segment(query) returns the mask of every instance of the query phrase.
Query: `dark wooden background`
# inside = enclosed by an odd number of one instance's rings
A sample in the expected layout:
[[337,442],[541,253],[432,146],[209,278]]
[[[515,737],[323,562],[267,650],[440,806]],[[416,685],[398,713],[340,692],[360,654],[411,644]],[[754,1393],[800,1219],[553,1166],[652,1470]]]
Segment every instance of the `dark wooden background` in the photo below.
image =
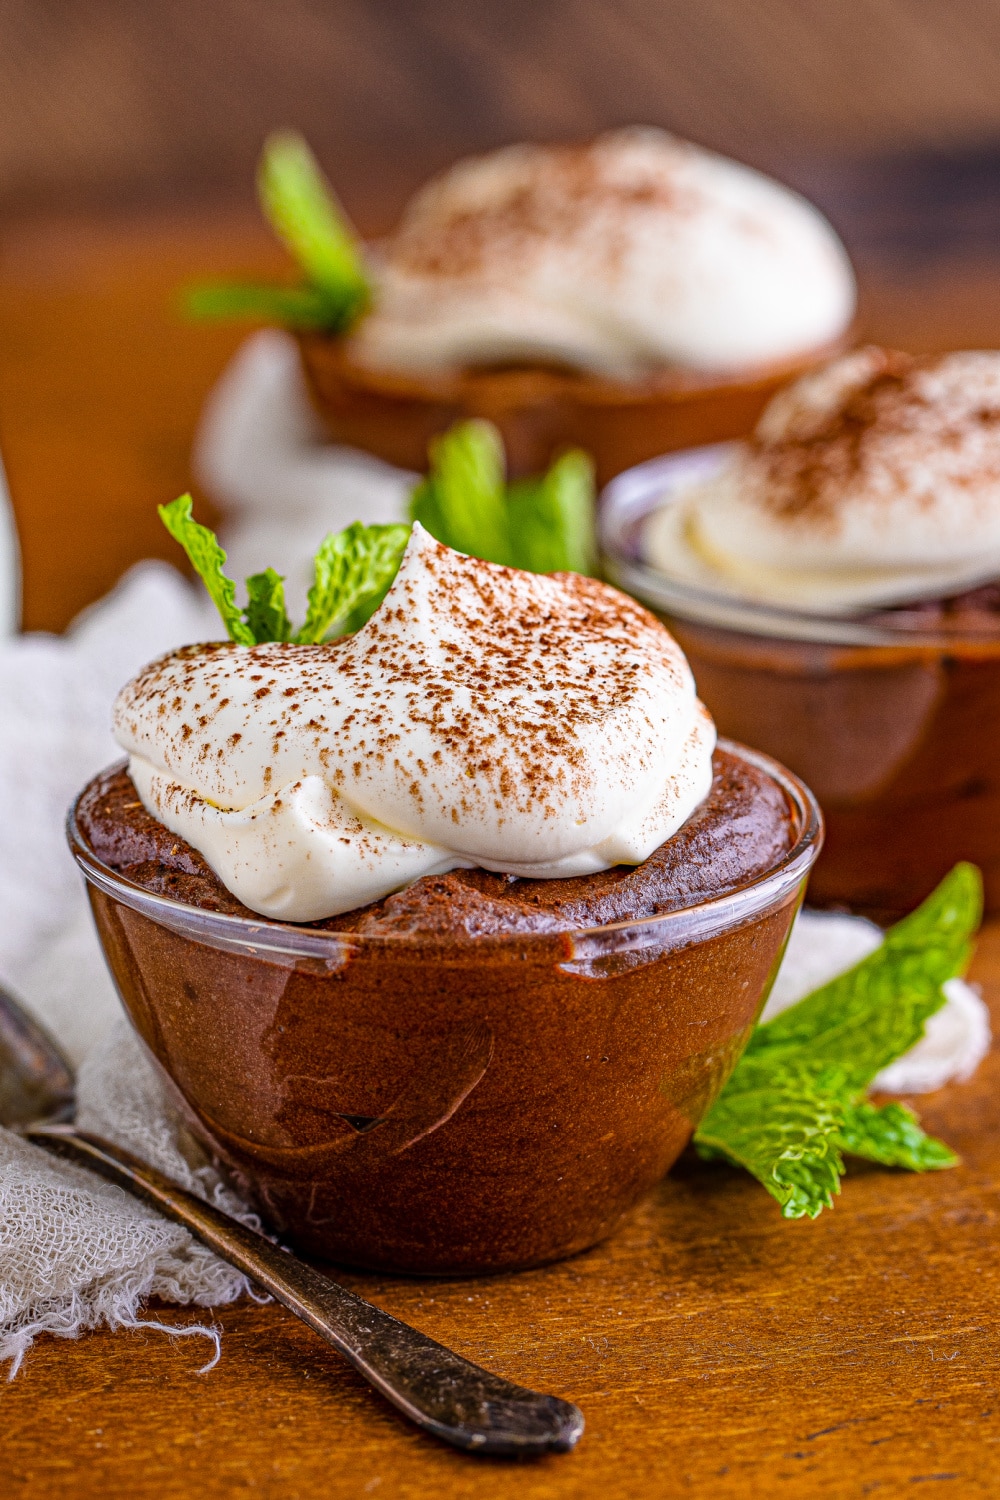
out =
[[[274,273],[284,264],[253,203],[253,167],[264,135],[278,124],[305,130],[363,230],[386,228],[415,184],[458,154],[518,138],[577,137],[629,120],[658,123],[776,173],[817,200],[842,233],[859,269],[862,335],[921,349],[1000,343],[1000,0],[0,0],[0,440],[22,540],[24,628],[62,628],[81,606],[103,593],[136,557],[169,551],[154,503],[190,484],[189,444],[202,398],[246,329],[184,326],[175,309],[178,284],[209,275]],[[151,401],[164,411],[154,452],[141,451],[135,436]],[[96,526],[104,540],[99,550],[77,545]]]
[[459,153],[522,137],[573,137],[634,120],[661,124],[778,173],[818,197],[863,263],[962,252],[992,253],[1000,239],[1000,5],[990,0],[294,0],[0,0],[0,217],[60,209],[104,214],[149,204],[250,201],[253,163],[264,133],[276,124],[295,125],[309,134],[353,210],[372,228],[387,222],[413,184]]

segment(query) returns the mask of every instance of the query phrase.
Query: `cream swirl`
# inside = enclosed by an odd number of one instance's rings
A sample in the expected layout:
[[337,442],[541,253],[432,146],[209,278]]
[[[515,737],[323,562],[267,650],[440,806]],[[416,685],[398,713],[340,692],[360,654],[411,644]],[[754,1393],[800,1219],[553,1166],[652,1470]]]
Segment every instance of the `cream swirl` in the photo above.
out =
[[666,504],[648,524],[644,545],[648,559],[667,575],[757,602],[819,613],[845,613],[953,594],[1000,575],[1000,352],[962,352],[920,359],[877,348],[864,348],[795,381],[771,401],[750,444],[741,446],[716,478]]
[[130,771],[145,808],[201,852],[225,886],[254,911],[289,921],[318,920],[378,899],[423,875],[471,865],[528,877],[575,876],[643,860],[685,821],[711,788],[714,726],[698,700],[686,659],[668,632],[640,606],[602,583],[572,574],[534,575],[474,560],[441,546],[416,525],[396,578],[380,609],[357,634],[324,645],[209,645],[177,651],[151,664],[121,691],[114,711],[114,735],[130,755]]
[[376,304],[351,341],[355,358],[376,367],[433,370],[507,362],[555,362],[608,377],[634,378],[675,366],[714,374],[780,362],[839,338],[854,314],[855,288],[849,261],[832,228],[806,200],[751,169],[649,127],[611,131],[584,147],[519,145],[460,162],[425,187],[410,204],[396,233],[375,251]]

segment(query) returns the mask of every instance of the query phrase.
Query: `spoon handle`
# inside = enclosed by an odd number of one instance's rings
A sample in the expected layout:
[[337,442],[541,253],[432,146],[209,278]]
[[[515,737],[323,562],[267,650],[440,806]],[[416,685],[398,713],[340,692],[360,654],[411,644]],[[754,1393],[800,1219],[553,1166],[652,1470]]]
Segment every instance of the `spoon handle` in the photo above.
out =
[[333,1345],[368,1382],[416,1425],[462,1450],[485,1455],[523,1457],[570,1451],[583,1431],[583,1416],[577,1407],[559,1398],[537,1393],[484,1370],[368,1302],[196,1196],[118,1146],[66,1125],[31,1126],[24,1134],[36,1144],[83,1163],[142,1198],[185,1227],[221,1257],[240,1270]]

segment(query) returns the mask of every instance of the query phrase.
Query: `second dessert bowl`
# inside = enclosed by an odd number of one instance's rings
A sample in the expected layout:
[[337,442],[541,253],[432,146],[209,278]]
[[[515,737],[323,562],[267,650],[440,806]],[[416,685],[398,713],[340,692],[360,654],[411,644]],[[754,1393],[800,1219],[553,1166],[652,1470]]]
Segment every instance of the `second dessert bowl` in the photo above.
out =
[[620,476],[607,491],[601,516],[607,576],[655,609],[680,641],[720,730],[775,755],[808,781],[824,810],[828,837],[810,884],[810,900],[893,920],[923,899],[958,860],[971,860],[983,870],[988,910],[1000,910],[1000,778],[995,760],[1000,724],[1000,546],[1000,355],[984,352],[916,359],[872,348],[844,357],[775,397],[750,445],[724,445],[665,457]]

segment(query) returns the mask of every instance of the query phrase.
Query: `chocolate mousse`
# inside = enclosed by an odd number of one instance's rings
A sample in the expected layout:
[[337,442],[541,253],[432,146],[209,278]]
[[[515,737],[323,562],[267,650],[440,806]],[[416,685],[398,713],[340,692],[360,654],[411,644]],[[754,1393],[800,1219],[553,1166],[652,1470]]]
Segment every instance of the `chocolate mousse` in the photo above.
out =
[[[680,829],[638,867],[617,866],[607,871],[565,879],[528,879],[476,869],[464,869],[418,879],[406,888],[360,909],[306,925],[317,930],[358,933],[471,936],[541,932],[571,932],[665,913],[734,891],[773,868],[790,850],[797,834],[794,813],[784,790],[764,770],[727,750],[717,749],[711,791]],[[143,807],[126,769],[117,768],[91,782],[76,808],[77,827],[95,856],[110,869],[150,891],[202,909],[250,918],[254,914],[228,891],[198,851],[171,833]]]
[[[71,846],[85,874],[103,947],[126,1008],[162,1070],[187,1125],[276,1229],[312,1253],[353,1264],[418,1272],[470,1272],[530,1265],[580,1250],[611,1232],[623,1212],[669,1168],[737,1062],[771,984],[820,839],[819,815],[805,788],[771,761],[716,740],[683,655],[663,626],[633,601],[591,578],[523,573],[449,551],[415,525],[386,597],[355,633],[327,641],[307,623],[295,639],[277,599],[277,574],[251,581],[270,604],[237,614],[228,581],[209,575],[235,641],[184,648],[148,665],[118,696],[114,731],[130,758],[85,789],[70,820]],[[312,622],[344,613],[329,595],[342,571],[311,595]],[[343,533],[322,556],[340,558],[365,539]],[[271,632],[253,644],[252,623]]]
[[824,807],[829,835],[810,887],[811,901],[848,905],[888,921],[913,908],[960,858],[983,869],[988,909],[1000,909],[1000,784],[994,751],[1000,735],[1000,353],[975,351],[918,358],[873,347],[857,351],[810,375],[773,399],[752,440],[710,476],[655,513],[646,528],[646,557],[664,579],[681,585],[667,613],[721,731],[774,753],[808,779]]

